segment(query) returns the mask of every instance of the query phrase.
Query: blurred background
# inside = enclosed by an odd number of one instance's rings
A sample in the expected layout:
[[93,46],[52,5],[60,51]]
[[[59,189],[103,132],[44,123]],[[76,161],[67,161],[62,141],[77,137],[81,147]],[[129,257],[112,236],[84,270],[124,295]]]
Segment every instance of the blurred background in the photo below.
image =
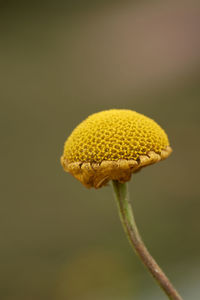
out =
[[199,154],[200,142],[200,87],[199,83],[200,63],[200,4],[195,0],[185,1],[176,0],[172,1],[30,1],[0,1],[0,66],[1,132],[0,263],[0,300],[132,300],[166,300],[165,296],[156,285],[128,244],[119,220],[111,188],[107,187],[97,190],[88,190],[63,170],[59,162],[65,140],[76,125],[92,113],[111,108],[125,108],[135,110],[156,120],[168,133],[174,152],[166,161],[146,169],[133,176],[129,186],[137,223],[147,247],[171,279],[185,300],[200,300],[200,197],[199,178],[200,158]]

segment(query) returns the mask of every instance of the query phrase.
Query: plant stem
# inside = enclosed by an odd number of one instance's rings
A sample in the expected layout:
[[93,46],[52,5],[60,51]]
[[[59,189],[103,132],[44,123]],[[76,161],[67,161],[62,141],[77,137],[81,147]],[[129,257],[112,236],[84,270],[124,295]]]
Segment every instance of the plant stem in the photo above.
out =
[[164,273],[150,254],[144,244],[138,231],[135,221],[131,205],[128,198],[128,194],[127,183],[123,184],[117,181],[113,181],[113,186],[117,202],[117,204],[121,221],[128,238],[132,246],[144,264],[156,280],[157,282],[166,294],[170,300],[183,300]]

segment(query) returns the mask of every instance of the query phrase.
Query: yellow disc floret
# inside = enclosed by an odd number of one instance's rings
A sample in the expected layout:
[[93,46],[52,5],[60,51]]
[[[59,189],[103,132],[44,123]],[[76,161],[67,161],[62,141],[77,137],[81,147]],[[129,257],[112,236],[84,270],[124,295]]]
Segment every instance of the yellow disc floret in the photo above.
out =
[[76,127],[66,142],[64,148],[64,153],[61,159],[62,163],[67,171],[69,171],[69,165],[73,163],[77,163],[81,164],[86,163],[99,165],[103,162],[117,162],[123,160],[138,162],[141,156],[148,156],[149,152],[160,155],[163,150],[166,150],[169,145],[168,137],[162,128],[153,120],[143,115],[131,110],[113,109],[93,114]]
[[99,163],[104,160],[115,161],[121,159],[137,159],[141,155],[147,154],[148,152],[152,150],[159,153],[169,145],[168,137],[164,131],[158,124],[151,119],[134,111],[128,110],[119,110],[111,110],[105,111],[91,115],[76,128],[68,139],[65,144],[64,153],[65,158],[70,162],[95,162]]

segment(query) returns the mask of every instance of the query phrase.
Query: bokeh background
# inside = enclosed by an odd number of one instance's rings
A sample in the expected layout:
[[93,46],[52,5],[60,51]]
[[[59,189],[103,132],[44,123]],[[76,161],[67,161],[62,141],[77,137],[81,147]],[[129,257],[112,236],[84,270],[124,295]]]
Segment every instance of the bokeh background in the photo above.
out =
[[122,108],[133,109],[154,119],[167,131],[174,151],[172,156],[164,162],[148,168],[133,176],[129,186],[137,222],[144,240],[153,255],[185,299],[200,300],[200,188],[199,179],[200,157],[200,87],[199,83],[200,63],[200,4],[193,0],[187,1],[175,0],[171,1],[34,1],[0,1],[0,59],[1,139],[0,258],[0,300],[7,300],[141,300],[162,300],[166,299],[132,251],[127,241],[119,220],[111,188],[107,187],[97,190],[88,190],[68,174],[63,171],[59,162],[65,140],[77,124],[92,113],[111,108]]

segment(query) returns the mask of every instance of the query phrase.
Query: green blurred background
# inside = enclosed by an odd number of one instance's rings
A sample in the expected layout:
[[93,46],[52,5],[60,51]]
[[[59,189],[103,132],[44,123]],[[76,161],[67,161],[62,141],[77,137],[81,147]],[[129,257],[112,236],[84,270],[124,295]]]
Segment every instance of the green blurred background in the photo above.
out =
[[167,299],[153,281],[129,246],[119,220],[111,188],[107,187],[97,190],[88,190],[68,174],[63,171],[59,160],[63,150],[63,143],[75,126],[91,113],[111,108],[125,108],[135,110],[155,119],[168,133],[174,152],[166,161],[148,168],[133,176],[129,186],[138,226],[149,249],[185,299],[200,300],[200,190],[199,186],[200,148],[200,87],[199,83],[200,63],[200,6],[198,1],[176,1],[136,1],[70,2],[60,1],[28,2],[0,1],[0,32],[1,154],[0,247],[0,300],[7,300],[139,300],[162,300]]

